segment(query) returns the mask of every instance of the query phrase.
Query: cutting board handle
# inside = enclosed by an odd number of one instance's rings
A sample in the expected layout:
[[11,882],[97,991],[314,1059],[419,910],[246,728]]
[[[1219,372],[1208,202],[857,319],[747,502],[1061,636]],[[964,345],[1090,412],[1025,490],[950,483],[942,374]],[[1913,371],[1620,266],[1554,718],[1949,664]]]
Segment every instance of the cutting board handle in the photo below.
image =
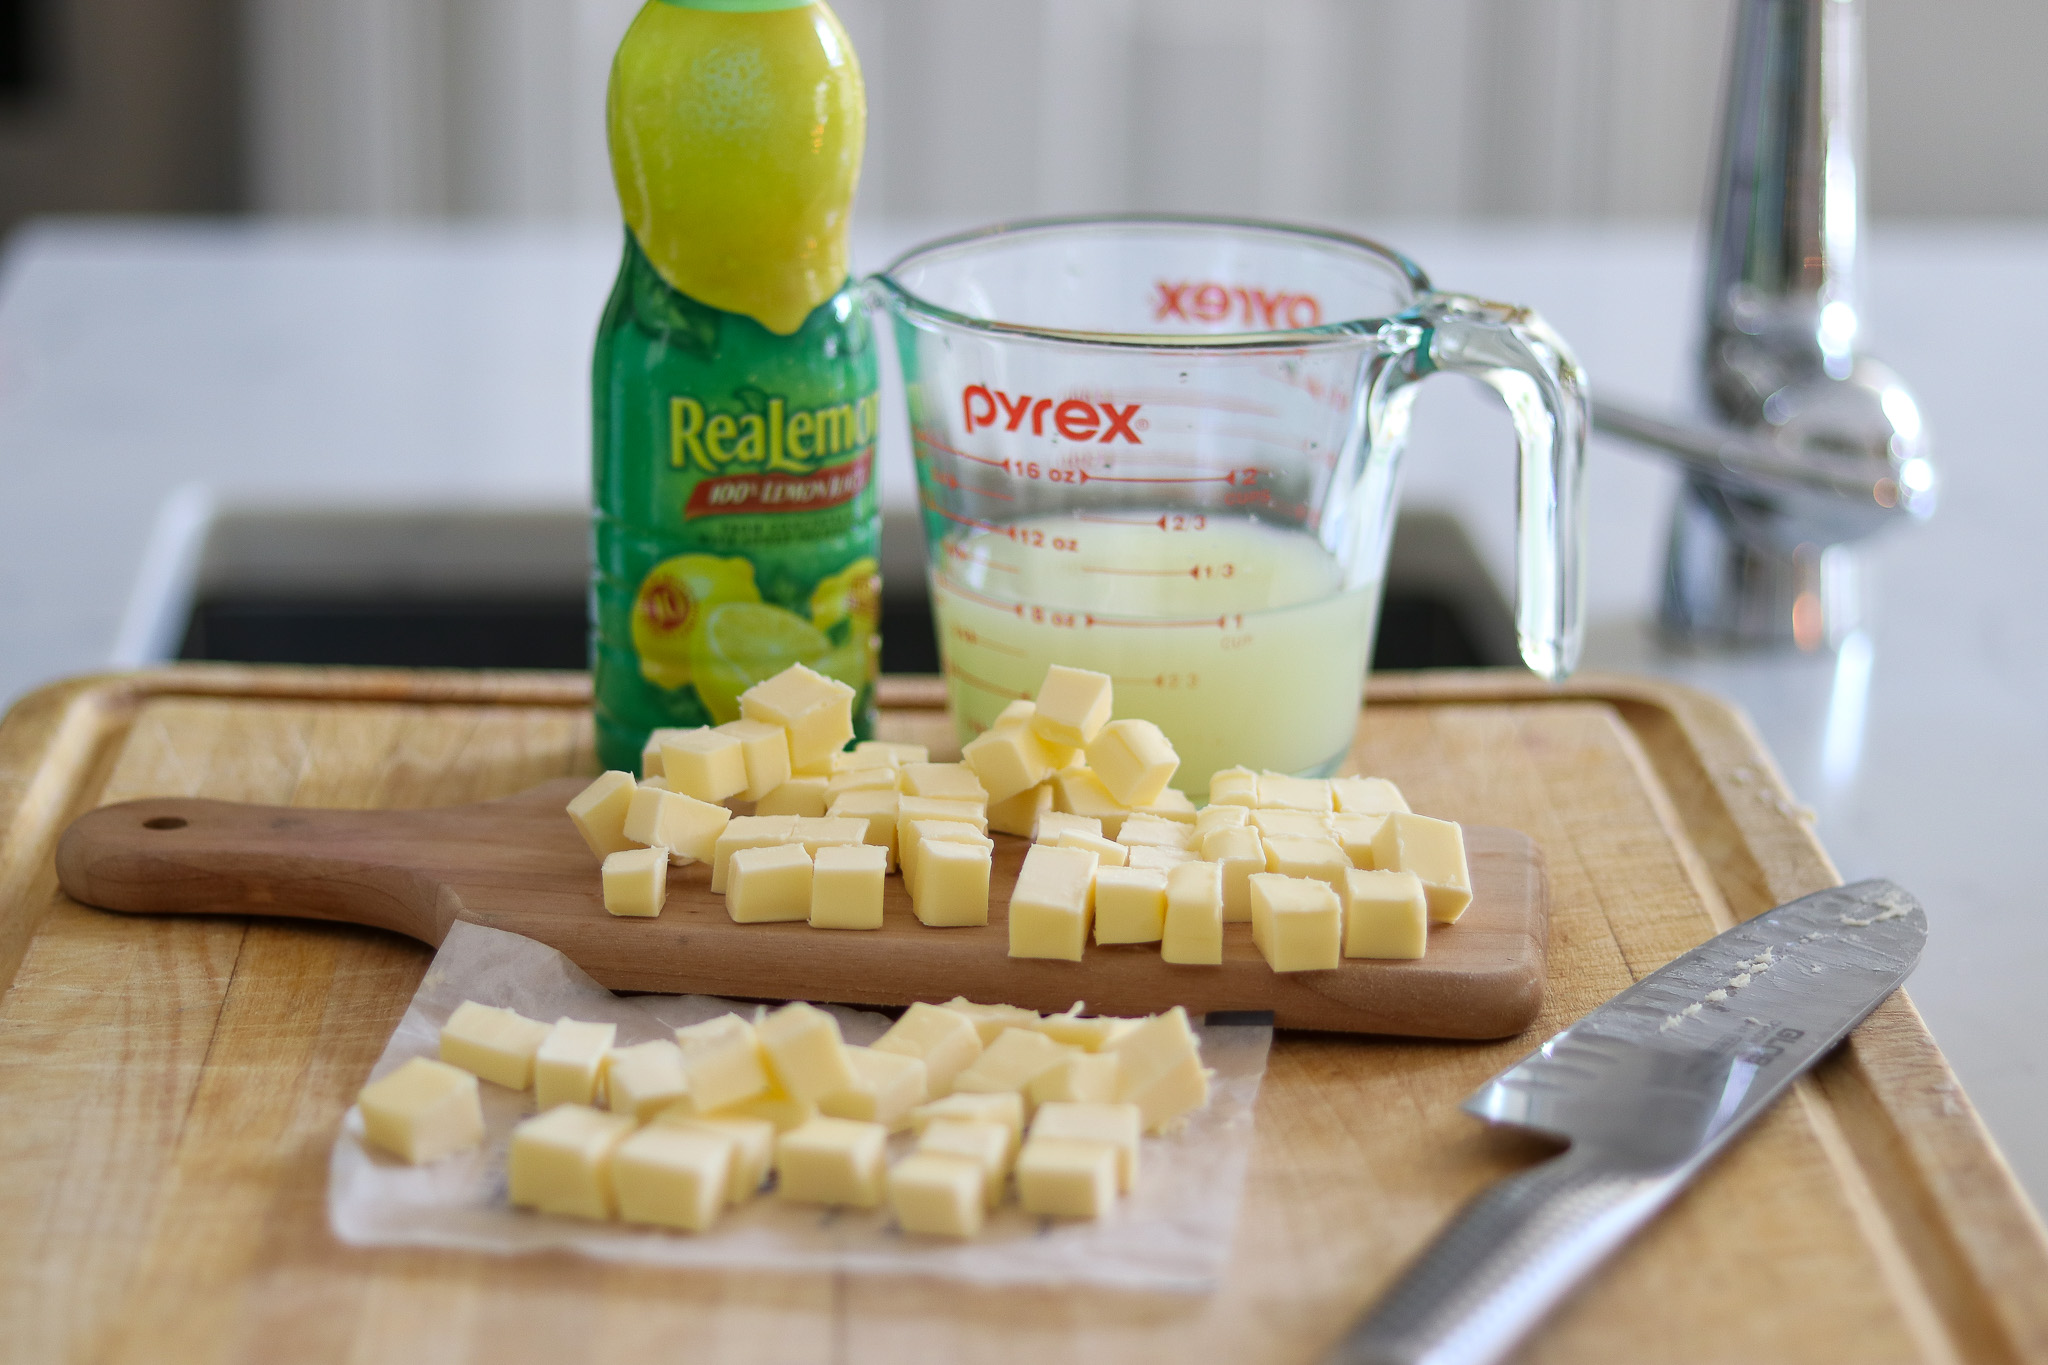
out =
[[394,931],[437,946],[462,907],[438,877],[427,874],[419,812],[312,810],[195,799],[148,799],[101,807],[75,819],[59,841],[56,861],[60,884],[71,898],[99,908],[136,913],[258,914],[348,922]]

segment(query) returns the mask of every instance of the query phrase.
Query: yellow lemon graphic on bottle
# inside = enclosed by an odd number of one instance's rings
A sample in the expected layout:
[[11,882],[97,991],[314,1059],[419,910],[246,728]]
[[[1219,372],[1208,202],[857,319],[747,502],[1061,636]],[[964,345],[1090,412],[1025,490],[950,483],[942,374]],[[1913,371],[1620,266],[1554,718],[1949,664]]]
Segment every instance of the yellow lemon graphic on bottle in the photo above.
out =
[[828,652],[809,666],[858,690],[879,673],[879,626],[881,610],[881,582],[876,559],[864,556],[819,582],[810,597],[811,622],[833,642]]
[[820,663],[832,650],[832,641],[812,624],[789,610],[757,602],[731,602],[711,608],[692,646],[690,667],[698,698],[715,723],[722,724],[740,717],[739,696],[748,688],[799,662],[826,672]]
[[693,682],[693,651],[714,609],[727,604],[760,603],[760,594],[755,583],[753,566],[748,559],[693,554],[674,557],[657,564],[643,579],[633,607],[631,632],[642,675],[657,686],[675,690]]

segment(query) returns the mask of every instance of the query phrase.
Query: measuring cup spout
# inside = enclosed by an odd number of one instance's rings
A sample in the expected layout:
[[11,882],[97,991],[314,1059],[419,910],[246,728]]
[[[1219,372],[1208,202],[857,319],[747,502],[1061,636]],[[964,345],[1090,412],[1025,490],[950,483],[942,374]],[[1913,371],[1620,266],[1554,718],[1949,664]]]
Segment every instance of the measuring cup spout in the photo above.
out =
[[1517,565],[1517,623],[1520,651],[1529,669],[1556,682],[1575,669],[1583,643],[1584,571],[1583,466],[1590,405],[1586,376],[1566,343],[1532,310],[1456,294],[1431,293],[1407,314],[1420,328],[1406,371],[1415,380],[1439,370],[1466,374],[1492,387],[1508,405],[1519,446]]

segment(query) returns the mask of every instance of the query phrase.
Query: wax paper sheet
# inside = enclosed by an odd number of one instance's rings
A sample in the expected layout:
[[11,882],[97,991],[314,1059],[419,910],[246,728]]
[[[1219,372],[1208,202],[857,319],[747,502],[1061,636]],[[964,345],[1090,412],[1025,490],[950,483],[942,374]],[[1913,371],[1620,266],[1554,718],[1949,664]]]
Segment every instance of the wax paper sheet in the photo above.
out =
[[[993,1216],[981,1238],[959,1243],[905,1235],[883,1211],[836,1210],[782,1202],[771,1191],[726,1215],[708,1234],[690,1234],[516,1211],[507,1204],[506,1156],[512,1125],[533,1111],[531,1094],[481,1084],[487,1138],[478,1150],[413,1168],[364,1146],[360,1110],[351,1107],[331,1153],[328,1202],[331,1227],[342,1242],[367,1246],[432,1246],[505,1255],[556,1248],[634,1264],[918,1274],[987,1283],[1083,1283],[1143,1289],[1199,1292],[1212,1287],[1229,1254],[1253,1133],[1253,1111],[1272,1035],[1264,1024],[1198,1023],[1205,1063],[1215,1071],[1210,1104],[1174,1136],[1144,1139],[1138,1187],[1099,1222],[1058,1222],[1027,1216],[1012,1203]],[[561,953],[522,936],[458,921],[438,953],[371,1076],[380,1077],[414,1056],[436,1056],[439,1027],[468,998],[550,1021],[562,1016],[617,1023],[620,1046],[672,1035],[673,1028],[750,1006],[706,996],[617,996],[599,986]],[[871,1043],[891,1022],[883,1014],[834,1006],[847,1042]],[[892,1139],[891,1160],[910,1150],[906,1133]]]

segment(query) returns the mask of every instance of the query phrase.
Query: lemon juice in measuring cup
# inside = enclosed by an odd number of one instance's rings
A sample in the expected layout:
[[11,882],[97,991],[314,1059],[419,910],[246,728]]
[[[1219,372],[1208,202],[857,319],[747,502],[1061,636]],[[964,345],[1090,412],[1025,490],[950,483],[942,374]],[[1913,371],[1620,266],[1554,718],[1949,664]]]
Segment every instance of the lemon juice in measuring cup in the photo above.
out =
[[1436,291],[1413,261],[1360,238],[1241,221],[1141,217],[1029,223],[934,243],[904,255],[874,280],[902,365],[943,666],[962,739],[985,727],[1009,700],[1032,695],[1050,662],[1107,672],[1115,679],[1117,711],[1157,722],[1183,756],[1175,785],[1200,797],[1214,768],[1238,764],[1310,775],[1337,770],[1354,742],[1393,522],[1398,467],[1415,382],[1440,369],[1469,373],[1507,397],[1520,448],[1518,627],[1524,662],[1546,678],[1569,673],[1580,647],[1580,480],[1586,412],[1582,378],[1566,347],[1532,312]]
[[[1192,781],[1256,753],[1265,766],[1295,772],[1323,771],[1346,745],[1373,634],[1378,584],[1347,585],[1340,566],[1312,535],[1222,513],[1129,511],[1116,514],[1054,516],[950,537],[935,573],[933,601],[956,715],[969,729],[985,728],[1007,701],[1034,693],[1047,660],[1110,674],[1121,714],[1143,714],[1172,736]],[[1275,671],[1274,659],[1297,661]]]

